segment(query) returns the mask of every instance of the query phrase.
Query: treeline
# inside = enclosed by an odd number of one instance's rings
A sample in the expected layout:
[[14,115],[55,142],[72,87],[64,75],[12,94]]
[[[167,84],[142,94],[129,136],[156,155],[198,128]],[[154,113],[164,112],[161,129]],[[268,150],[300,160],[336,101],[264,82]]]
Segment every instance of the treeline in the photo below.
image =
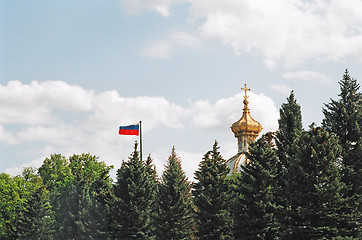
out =
[[58,153],[45,160],[39,169],[25,168],[22,175],[13,177],[5,173],[0,174],[0,239],[145,239],[149,240],[218,239],[361,239],[362,223],[361,215],[362,151],[362,135],[361,131],[362,115],[362,97],[357,80],[350,78],[347,69],[340,83],[339,99],[326,104],[323,110],[324,118],[320,127],[313,124],[305,131],[302,126],[301,109],[292,92],[280,109],[279,127],[276,133],[266,133],[250,146],[247,156],[249,161],[239,173],[230,173],[225,160],[220,154],[217,142],[204,156],[195,173],[195,183],[189,182],[182,168],[180,159],[173,147],[161,177],[157,175],[151,156],[142,162],[136,145],[127,162],[123,161],[117,172],[115,183],[110,177],[109,172],[114,166],[108,166],[96,157],[89,154],[74,155],[67,159]]

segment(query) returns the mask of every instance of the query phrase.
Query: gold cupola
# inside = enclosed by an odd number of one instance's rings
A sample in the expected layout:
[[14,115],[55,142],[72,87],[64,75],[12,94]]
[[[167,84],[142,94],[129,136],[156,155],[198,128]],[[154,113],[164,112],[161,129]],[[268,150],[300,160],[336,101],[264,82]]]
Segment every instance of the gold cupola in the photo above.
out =
[[249,143],[255,141],[259,134],[263,129],[260,123],[252,118],[250,114],[249,103],[247,93],[247,91],[250,91],[245,84],[245,88],[240,88],[245,92],[243,101],[244,105],[242,117],[239,120],[232,124],[231,129],[235,136],[238,140],[238,153],[227,161],[230,168],[231,168],[231,172],[235,172],[239,170],[240,164],[244,164],[248,161],[243,153],[248,151]]
[[239,141],[239,152],[243,151],[247,151],[249,141],[255,141],[256,138],[262,130],[263,129],[260,123],[253,119],[250,114],[250,110],[248,105],[249,103],[247,93],[247,91],[250,91],[245,84],[244,88],[241,89],[245,91],[244,99],[243,104],[244,102],[243,114],[241,118],[236,122],[232,124],[231,129],[235,136]]

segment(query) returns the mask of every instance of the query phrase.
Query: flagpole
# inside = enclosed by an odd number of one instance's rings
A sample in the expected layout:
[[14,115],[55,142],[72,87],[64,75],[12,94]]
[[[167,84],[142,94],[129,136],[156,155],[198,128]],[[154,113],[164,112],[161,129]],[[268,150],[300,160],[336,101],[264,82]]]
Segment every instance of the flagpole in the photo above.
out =
[[142,121],[139,122],[140,126],[140,136],[139,134],[140,138],[140,158],[142,162]]

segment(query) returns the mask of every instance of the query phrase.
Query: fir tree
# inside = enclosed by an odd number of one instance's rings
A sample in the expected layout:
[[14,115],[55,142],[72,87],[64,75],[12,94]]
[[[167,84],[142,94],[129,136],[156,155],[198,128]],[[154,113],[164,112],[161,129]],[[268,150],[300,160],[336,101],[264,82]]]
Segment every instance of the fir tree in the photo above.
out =
[[357,238],[362,236],[362,216],[361,212],[362,200],[362,126],[362,93],[359,91],[360,87],[356,79],[351,78],[348,71],[346,70],[341,81],[339,82],[340,88],[339,100],[331,100],[331,103],[325,105],[323,112],[325,117],[322,123],[327,130],[337,136],[342,147],[342,181],[347,185],[343,195],[346,199],[345,212],[350,215],[345,227],[349,232],[350,235]]
[[291,192],[290,205],[288,209],[291,220],[291,232],[284,236],[285,239],[334,239],[339,237],[341,230],[339,227],[339,222],[344,221],[344,216],[340,214],[343,201],[340,196],[341,190],[344,186],[341,182],[337,162],[340,156],[340,147],[337,140],[323,129],[312,125],[310,130],[302,134],[299,143],[300,147],[298,151],[296,160],[290,166],[290,171],[294,174],[294,178],[291,184]]
[[156,226],[156,239],[161,240],[172,240],[170,239],[184,240],[191,239],[193,227],[193,212],[191,190],[191,184],[187,179],[181,165],[181,160],[177,155],[174,146],[168,159],[166,167],[162,175],[162,180],[158,186],[157,201],[157,205],[155,218]]
[[235,211],[235,221],[234,234],[236,239],[277,239],[277,232],[279,227],[275,219],[275,213],[276,209],[275,202],[275,181],[277,169],[277,162],[278,160],[275,148],[273,144],[273,138],[272,133],[265,134],[255,142],[250,145],[249,149],[249,153],[247,153],[248,163],[244,166],[242,166],[242,170],[239,176],[238,183],[238,190],[240,194],[236,200],[237,205],[234,207]]
[[219,149],[216,140],[212,150],[206,153],[200,163],[199,168],[195,173],[195,178],[197,181],[194,185],[193,193],[194,197],[194,202],[196,210],[197,227],[196,236],[200,239],[208,240],[211,239],[233,239],[231,228],[232,226],[232,218],[229,210],[230,198],[228,191],[228,185],[226,180],[229,170],[224,159],[223,159],[218,150]]
[[278,121],[279,125],[278,131],[276,132],[275,139],[279,161],[277,161],[277,166],[278,172],[276,176],[276,197],[275,201],[278,206],[278,210],[276,214],[278,220],[281,224],[281,228],[278,232],[282,235],[288,236],[290,232],[290,218],[288,209],[289,209],[291,198],[291,191],[294,189],[292,184],[294,178],[294,174],[291,170],[290,166],[296,158],[296,154],[298,150],[298,143],[301,133],[303,132],[302,123],[301,109],[295,98],[294,92],[292,91],[287,99],[287,103],[283,103],[280,109],[280,117]]
[[25,209],[19,214],[18,221],[18,239],[41,240],[49,240],[53,239],[54,235],[54,222],[55,224],[54,214],[49,203],[49,193],[45,187],[39,187],[31,196],[28,200]]
[[155,194],[155,184],[152,178],[149,174],[149,170],[139,158],[139,153],[137,150],[137,142],[135,145],[134,151],[127,162],[123,162],[120,169],[117,172],[117,181],[114,186],[114,195],[110,207],[110,215],[111,237],[113,239],[120,239],[125,240],[132,239],[136,239],[140,240],[145,239],[153,239],[152,232],[152,226],[150,218]]

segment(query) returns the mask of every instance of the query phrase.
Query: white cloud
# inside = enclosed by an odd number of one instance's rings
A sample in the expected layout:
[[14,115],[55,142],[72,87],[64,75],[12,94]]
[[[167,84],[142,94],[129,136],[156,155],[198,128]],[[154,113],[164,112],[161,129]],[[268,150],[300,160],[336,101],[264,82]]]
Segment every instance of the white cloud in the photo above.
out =
[[167,41],[155,41],[151,43],[147,46],[147,48],[143,51],[142,55],[146,57],[151,57],[155,58],[166,59],[170,58],[172,51],[172,45]]
[[0,126],[0,142],[3,142],[7,144],[8,145],[16,145],[17,143],[17,141],[15,137],[1,125]]
[[292,88],[286,85],[282,84],[274,84],[276,85],[271,85],[271,87],[272,89],[281,93],[284,95],[289,96],[291,91],[292,91]]
[[310,82],[317,83],[321,85],[326,85],[332,83],[333,81],[331,78],[321,73],[313,71],[298,71],[294,72],[287,72],[283,74],[283,78],[287,80],[292,80],[306,82]]
[[180,0],[120,0],[121,3],[124,9],[128,11],[129,13],[134,14],[139,14],[141,11],[146,10],[154,10],[159,14],[160,14],[165,17],[169,17],[171,15],[170,6],[174,3],[180,2]]
[[200,46],[200,41],[194,36],[188,33],[181,31],[172,31],[166,38],[162,40],[158,40],[154,41],[147,45],[147,46],[143,51],[141,55],[146,57],[150,57],[164,59],[168,59],[182,47],[191,47],[195,48]]
[[[157,136],[159,128],[182,132],[191,130],[190,134],[186,133],[187,139],[173,139],[171,142],[190,141],[189,137],[195,134],[213,133],[218,130],[229,134],[231,123],[238,120],[242,113],[242,98],[241,94],[219,100],[215,103],[204,101],[191,102],[185,107],[174,104],[163,97],[152,97],[142,96],[130,98],[121,97],[116,90],[97,93],[59,81],[38,82],[34,81],[28,85],[17,82],[10,82],[6,85],[0,85],[0,92],[7,96],[1,100],[7,102],[1,105],[2,111],[0,129],[0,143],[17,147],[28,145],[27,150],[19,150],[18,154],[29,157],[29,162],[21,166],[32,166],[39,167],[42,162],[38,159],[43,159],[53,153],[60,153],[66,156],[87,152],[99,156],[101,160],[118,168],[121,161],[128,158],[136,137],[128,136],[120,137],[117,133],[118,126],[135,123],[140,120],[144,121],[143,128],[145,135]],[[275,130],[277,122],[277,111],[273,101],[265,95],[250,93],[250,101],[251,115],[263,125],[265,131]],[[182,149],[180,153],[184,169],[190,179],[193,179],[193,172],[196,168],[204,153],[192,150]],[[171,150],[168,146],[158,145],[153,142],[152,154],[159,172],[161,172]],[[21,168],[17,165],[5,171],[14,174],[20,174]],[[79,111],[84,113],[84,120],[70,121],[64,118],[77,118]],[[43,110],[42,116],[37,117],[48,121],[41,121],[30,115],[41,113],[38,109]],[[53,110],[62,108],[65,115],[56,115]],[[17,112],[19,117],[28,119],[27,121],[19,121],[13,114]],[[27,96],[25,101],[17,99],[20,93]],[[229,143],[224,150],[229,153],[236,149],[235,145],[232,150],[228,149]],[[195,129],[201,128],[200,133],[195,133]],[[63,92],[68,99],[61,98]],[[58,86],[59,92],[54,88]],[[36,120],[29,122],[29,119]],[[68,104],[64,106],[64,101]]]
[[[191,103],[190,111],[191,109],[192,122],[195,126],[212,130],[213,129],[228,129],[229,125],[238,120],[242,116],[243,102],[243,97],[241,93],[231,97],[218,100],[215,104],[212,104],[208,101],[204,100]],[[261,123],[265,131],[275,131],[277,127],[278,111],[275,106],[273,100],[263,94],[257,94],[250,92],[252,93],[248,93],[249,97],[249,105],[251,109],[251,114],[253,118]]]
[[188,33],[181,31],[174,31],[170,34],[169,39],[171,40],[176,44],[180,45],[187,46],[195,47],[200,45],[200,43],[199,39],[192,35]]
[[19,81],[11,81],[6,85],[0,85],[0,109],[2,109],[2,113],[0,116],[0,124],[9,123],[41,124],[50,123],[56,120],[52,114],[52,110],[57,109],[68,111],[88,111],[92,110],[92,103],[93,91],[87,91],[79,86],[71,85],[61,81],[47,81],[39,83],[38,81],[33,81],[29,84],[23,84]]
[[232,47],[236,54],[242,54],[246,53],[261,56],[269,67],[273,67],[281,62],[290,67],[310,59],[323,60],[339,60],[346,57],[361,59],[362,53],[362,13],[355,9],[362,9],[362,1],[353,1],[346,4],[343,0],[306,2],[300,0],[288,1],[279,0],[273,1],[231,0],[227,1],[193,1],[192,12],[195,18],[206,18],[205,22],[200,29],[200,33],[206,37],[219,39],[223,43]]
[[[339,60],[345,57],[360,59],[362,55],[362,33],[361,29],[362,19],[362,13],[355,9],[362,9],[362,1],[352,1],[347,4],[342,0],[308,2],[299,0],[289,1],[278,0],[274,1],[231,0],[227,1],[193,1],[192,12],[195,18],[206,18],[205,22],[200,29],[200,33],[206,37],[219,39],[223,43],[232,47],[236,54],[255,54],[261,56],[269,67],[274,67],[281,61],[288,67],[293,66],[309,59],[324,60]],[[353,14],[348,15],[349,11]]]
[[[200,19],[201,24],[199,32],[203,37],[217,39],[222,43],[231,47],[237,55],[246,54],[256,55],[262,58],[267,66],[272,68],[281,64],[289,68],[309,60],[326,61],[339,61],[345,58],[355,59],[360,61],[362,57],[362,9],[362,0],[352,0],[347,3],[342,0],[318,0],[312,1],[294,0],[290,1],[280,0],[271,1],[267,0],[256,1],[252,0],[216,0],[212,1],[202,0],[184,0],[190,4],[190,20]],[[153,9],[164,16],[170,16],[170,9],[171,5],[181,1],[173,0],[121,0],[126,9],[132,13],[137,13],[145,9]]]

